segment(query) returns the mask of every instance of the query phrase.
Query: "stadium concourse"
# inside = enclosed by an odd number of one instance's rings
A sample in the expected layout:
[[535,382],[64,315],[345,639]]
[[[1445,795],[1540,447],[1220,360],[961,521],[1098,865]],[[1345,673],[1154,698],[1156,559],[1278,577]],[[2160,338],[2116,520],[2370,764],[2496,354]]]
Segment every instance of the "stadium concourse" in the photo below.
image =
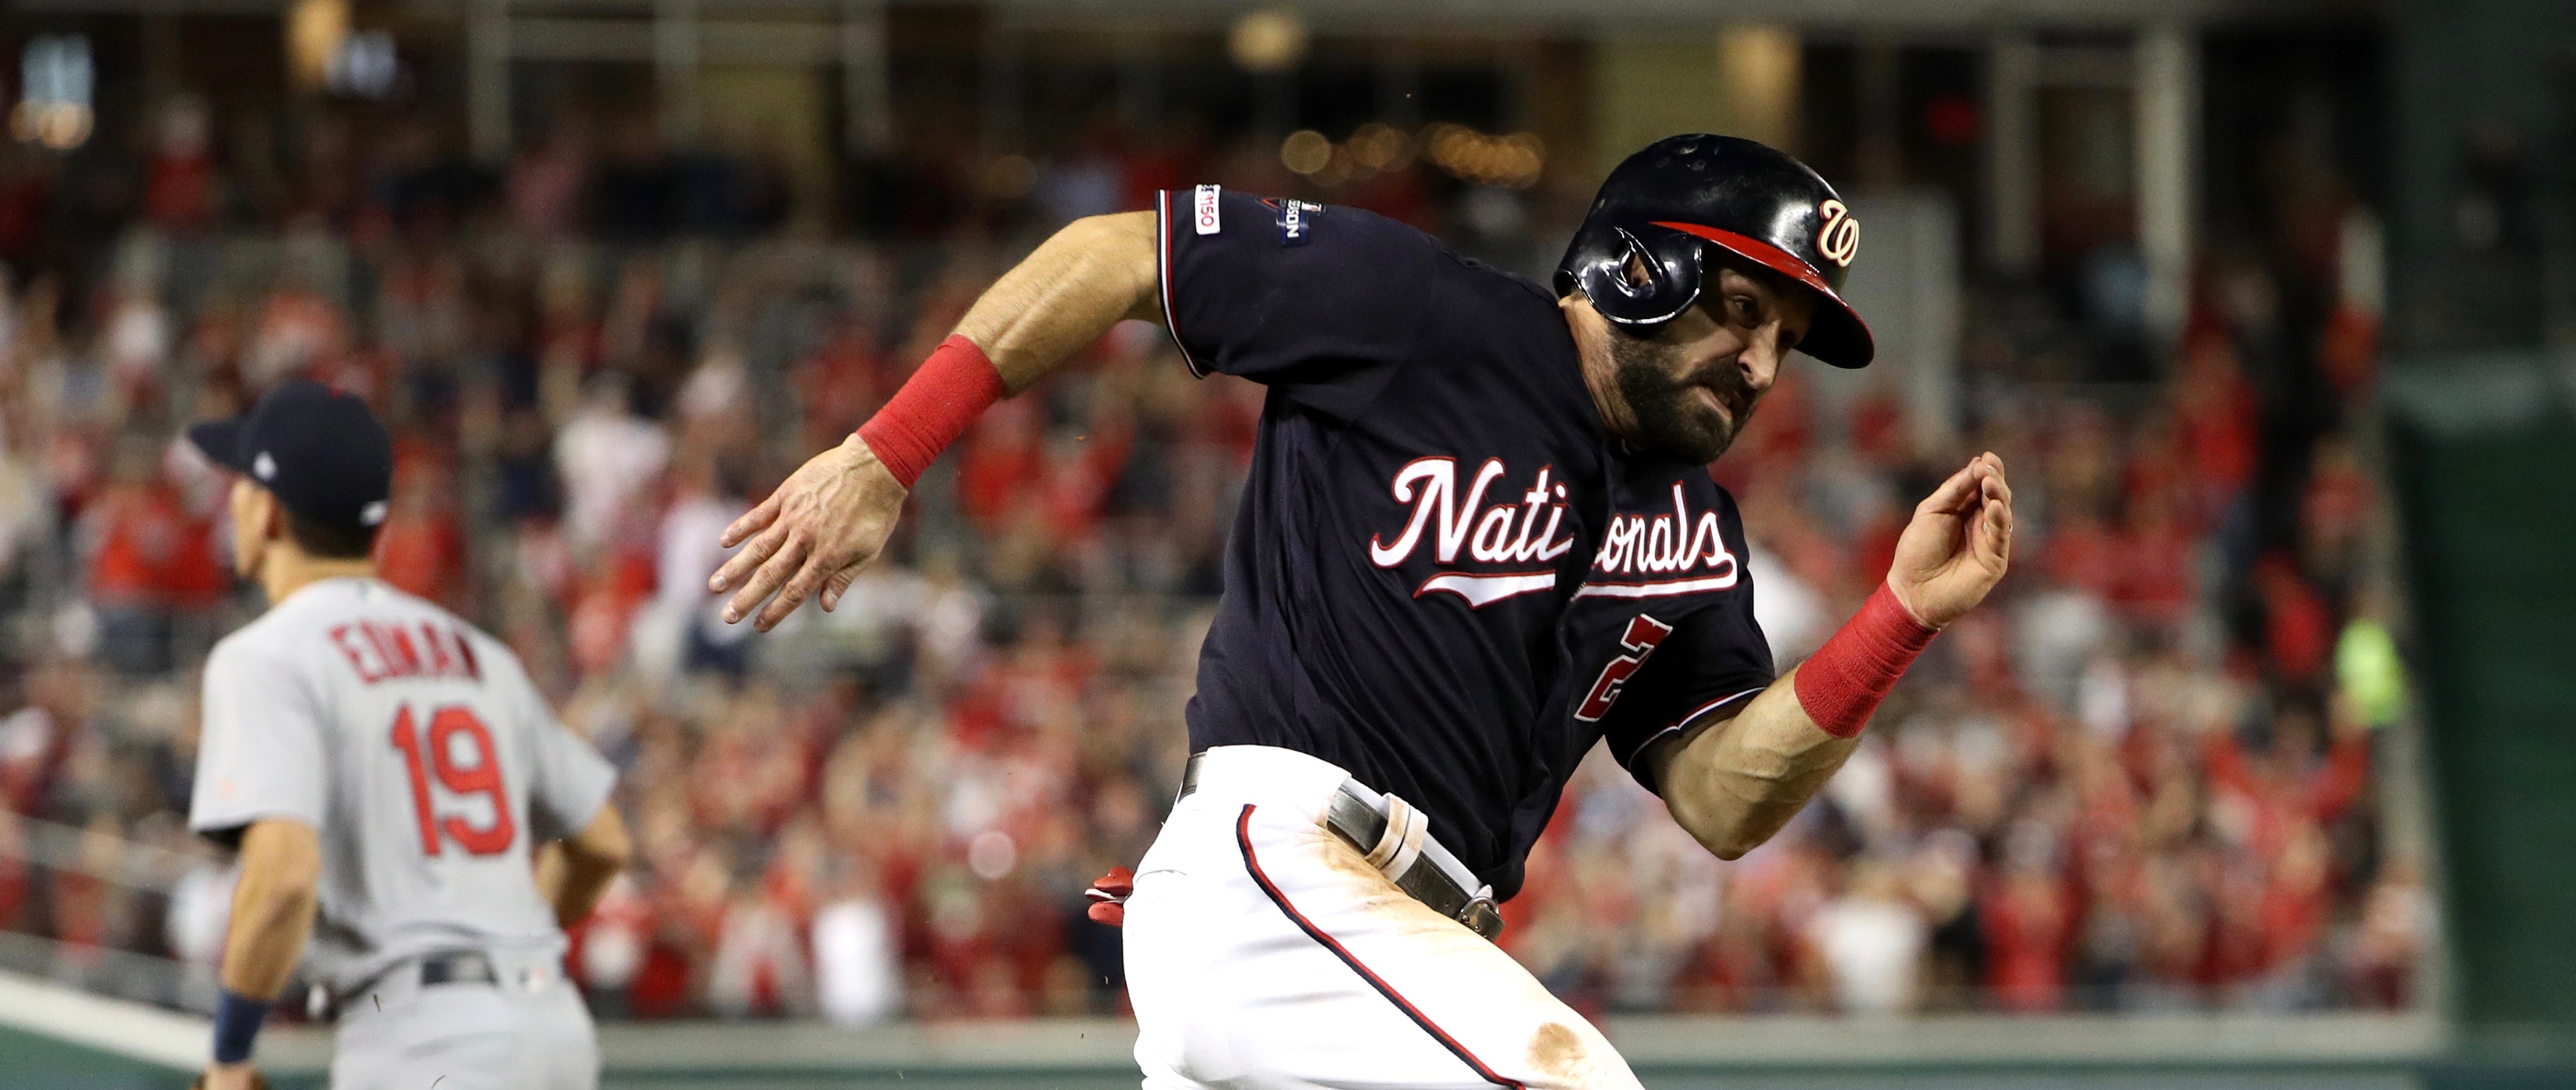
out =
[[[369,397],[398,438],[397,498],[379,550],[387,579],[475,619],[515,645],[571,723],[617,762],[641,861],[577,935],[571,965],[604,1018],[823,1016],[840,1023],[1118,1013],[1118,934],[1084,919],[1084,881],[1141,853],[1176,787],[1195,652],[1262,392],[1236,379],[1193,380],[1157,329],[1122,325],[1067,379],[998,408],[924,480],[892,553],[837,609],[763,638],[721,626],[703,589],[717,530],[793,465],[863,421],[1013,253],[1072,215],[1143,206],[1152,187],[1197,181],[1376,206],[1517,268],[1544,267],[1573,212],[1560,197],[1467,185],[1420,168],[1324,192],[1255,150],[1105,135],[994,185],[937,156],[895,161],[853,207],[866,241],[823,243],[782,227],[764,164],[543,140],[488,177],[430,156],[424,132],[307,130],[306,172],[227,178],[199,146],[94,151],[69,173],[21,155],[0,163],[0,655],[0,958],[14,969],[182,1006],[208,995],[228,889],[218,856],[182,832],[205,647],[256,608],[226,576],[220,479],[173,438],[181,421],[229,411],[286,376],[312,375]],[[2130,383],[2092,383],[2101,342],[2025,291],[1981,288],[1967,307],[1960,449],[2001,452],[2026,510],[2020,559],[1996,601],[1936,644],[1823,799],[1775,842],[1732,864],[1712,860],[1597,752],[1535,854],[1502,943],[1586,1013],[2409,1009],[2417,1003],[2431,912],[2420,854],[2385,821],[2388,731],[2406,707],[2388,643],[2384,504],[2355,441],[2372,384],[2374,318],[2334,292],[2341,236],[2327,219],[2281,261],[2210,260],[2179,344]],[[1811,650],[1883,572],[1903,507],[1955,453],[1922,448],[1892,391],[1820,398],[1794,365],[1719,474],[1744,502],[1762,621],[1784,667]]]

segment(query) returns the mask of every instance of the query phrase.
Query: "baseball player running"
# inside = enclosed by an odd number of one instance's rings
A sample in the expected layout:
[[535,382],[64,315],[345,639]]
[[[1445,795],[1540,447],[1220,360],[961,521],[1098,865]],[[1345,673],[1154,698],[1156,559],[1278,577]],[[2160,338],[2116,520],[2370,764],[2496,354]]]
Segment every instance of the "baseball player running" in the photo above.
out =
[[240,874],[224,950],[208,1090],[260,1085],[249,1058],[258,1027],[312,938],[308,976],[320,983],[339,1025],[330,1082],[336,1089],[587,1090],[598,1081],[594,1032],[580,997],[560,972],[565,925],[586,915],[628,854],[626,831],[608,800],[612,767],[554,718],[508,648],[445,610],[376,581],[369,553],[386,509],[392,466],[390,438],[361,401],[300,380],[270,390],[247,415],[194,425],[189,437],[210,458],[239,472],[229,497],[237,570],[266,591],[269,611],[216,645],[204,669],[203,734],[191,812],[192,828],[239,846]]
[[1646,147],[1611,173],[1548,289],[1456,256],[1426,234],[1359,210],[1245,196],[1208,186],[1162,194],[1156,211],[1076,221],[999,280],[881,413],[844,444],[811,460],[723,536],[748,545],[710,579],[732,618],[770,627],[811,596],[828,609],[885,541],[916,475],[987,404],[1030,385],[1122,317],[1161,321],[1194,371],[1238,374],[1270,388],[1187,721],[1193,750],[1177,805],[1129,883],[1105,881],[1098,916],[1125,916],[1127,965],[1145,1087],[1635,1087],[1636,1079],[1603,1037],[1490,941],[1570,773],[1598,740],[1711,852],[1732,859],[1776,833],[1849,755],[1870,712],[1937,630],[1979,603],[2006,571],[2012,521],[2003,464],[1989,453],[1967,463],[1916,507],[1885,580],[1858,614],[1804,664],[1778,675],[1755,622],[1737,505],[1704,471],[1737,434],[1793,349],[1842,368],[1870,362],[1872,337],[1839,293],[1860,229],[1831,186],[1789,156],[1745,140],[1685,134]]

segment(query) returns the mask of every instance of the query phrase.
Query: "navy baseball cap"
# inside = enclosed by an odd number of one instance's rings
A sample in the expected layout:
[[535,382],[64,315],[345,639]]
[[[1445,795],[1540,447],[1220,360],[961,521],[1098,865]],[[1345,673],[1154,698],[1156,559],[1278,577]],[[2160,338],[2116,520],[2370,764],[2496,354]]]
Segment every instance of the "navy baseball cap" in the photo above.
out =
[[391,436],[361,399],[309,380],[293,379],[268,390],[246,414],[194,424],[187,432],[191,442],[210,459],[243,474],[275,495],[290,512],[318,523],[350,529],[369,529],[382,525],[387,513],[393,467]]

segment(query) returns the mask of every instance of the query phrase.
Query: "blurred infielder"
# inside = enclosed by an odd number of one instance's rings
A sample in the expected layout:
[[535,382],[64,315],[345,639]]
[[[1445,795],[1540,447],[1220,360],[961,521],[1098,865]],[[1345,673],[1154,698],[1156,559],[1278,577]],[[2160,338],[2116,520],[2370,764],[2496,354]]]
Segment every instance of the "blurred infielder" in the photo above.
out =
[[1489,940],[1572,770],[1599,740],[1712,852],[1731,859],[1773,835],[1846,759],[1872,709],[1938,629],[1976,605],[2005,573],[2012,523],[2001,461],[1976,457],[1917,506],[1883,584],[1853,620],[1800,667],[1778,676],[1754,618],[1738,510],[1703,467],[1724,452],[1793,348],[1840,367],[1869,363],[1872,337],[1838,292],[1861,232],[1827,183],[1788,156],[1746,140],[1691,134],[1654,143],[1611,173],[1548,289],[1459,257],[1419,231],[1355,209],[1255,198],[1205,186],[1163,194],[1155,211],[1077,221],[996,283],[885,409],[846,443],[813,459],[723,536],[749,544],[710,581],[765,629],[817,592],[827,610],[884,543],[915,477],[993,399],[1026,387],[1123,317],[1161,321],[1194,371],[1224,370],[1270,387],[1188,718],[1192,751],[1178,803],[1131,881],[1104,880],[1096,916],[1126,919],[1126,961],[1147,1088],[1632,1087],[1637,1080],[1601,1035]]
[[309,967],[338,1023],[331,1084],[339,1090],[587,1090],[598,1081],[594,1031],[580,997],[561,972],[565,925],[584,917],[627,856],[626,832],[608,799],[614,771],[590,746],[555,719],[509,648],[442,609],[376,580],[369,550],[386,508],[392,465],[389,436],[360,400],[298,380],[269,391],[247,415],[195,425],[189,437],[208,457],[239,472],[229,499],[238,572],[263,586],[271,608],[216,645],[205,667],[202,741],[191,812],[192,828],[240,846],[240,875],[223,956],[213,1059],[201,1082],[211,1090],[259,1085],[249,1059],[253,1037],[312,936]]

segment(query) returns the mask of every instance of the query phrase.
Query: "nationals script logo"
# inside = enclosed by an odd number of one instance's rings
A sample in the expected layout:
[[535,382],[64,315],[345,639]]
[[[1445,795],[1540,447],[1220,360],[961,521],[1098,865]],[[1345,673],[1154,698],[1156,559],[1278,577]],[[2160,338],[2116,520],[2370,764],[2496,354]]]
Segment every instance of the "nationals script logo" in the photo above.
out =
[[[1458,458],[1434,455],[1409,461],[1392,477],[1392,498],[1411,507],[1403,529],[1390,540],[1383,534],[1371,535],[1368,556],[1378,568],[1396,568],[1428,546],[1436,563],[1445,567],[1461,560],[1520,569],[1489,572],[1442,571],[1429,577],[1414,591],[1416,599],[1440,590],[1456,595],[1475,608],[1518,595],[1553,590],[1558,578],[1551,565],[1577,544],[1565,521],[1570,490],[1542,465],[1526,490],[1495,486],[1510,474],[1500,458],[1484,459],[1461,489]],[[1656,598],[1730,589],[1740,582],[1742,566],[1726,545],[1718,511],[1690,509],[1683,483],[1673,483],[1670,511],[1612,514],[1587,579],[1573,597]]]
[[1740,580],[1741,566],[1725,544],[1720,516],[1716,510],[1690,511],[1683,483],[1671,485],[1672,511],[1650,515],[1622,513],[1611,516],[1592,566],[1592,575],[1574,597],[1648,598],[1730,589]]
[[[1552,478],[1552,465],[1539,468],[1529,489],[1515,493],[1506,485],[1497,504],[1484,503],[1493,485],[1508,474],[1501,459],[1487,458],[1461,493],[1456,458],[1440,456],[1414,459],[1397,471],[1391,483],[1391,495],[1399,503],[1412,505],[1405,527],[1391,542],[1373,534],[1368,548],[1372,562],[1382,568],[1396,568],[1428,543],[1438,564],[1454,564],[1463,550],[1471,561],[1507,565],[1547,565],[1565,555],[1576,544],[1571,536],[1559,537],[1567,507],[1568,488]],[[1474,608],[1517,595],[1554,589],[1557,577],[1553,569],[1486,573],[1442,572],[1427,579],[1414,593],[1417,598],[1439,590],[1455,594]]]

